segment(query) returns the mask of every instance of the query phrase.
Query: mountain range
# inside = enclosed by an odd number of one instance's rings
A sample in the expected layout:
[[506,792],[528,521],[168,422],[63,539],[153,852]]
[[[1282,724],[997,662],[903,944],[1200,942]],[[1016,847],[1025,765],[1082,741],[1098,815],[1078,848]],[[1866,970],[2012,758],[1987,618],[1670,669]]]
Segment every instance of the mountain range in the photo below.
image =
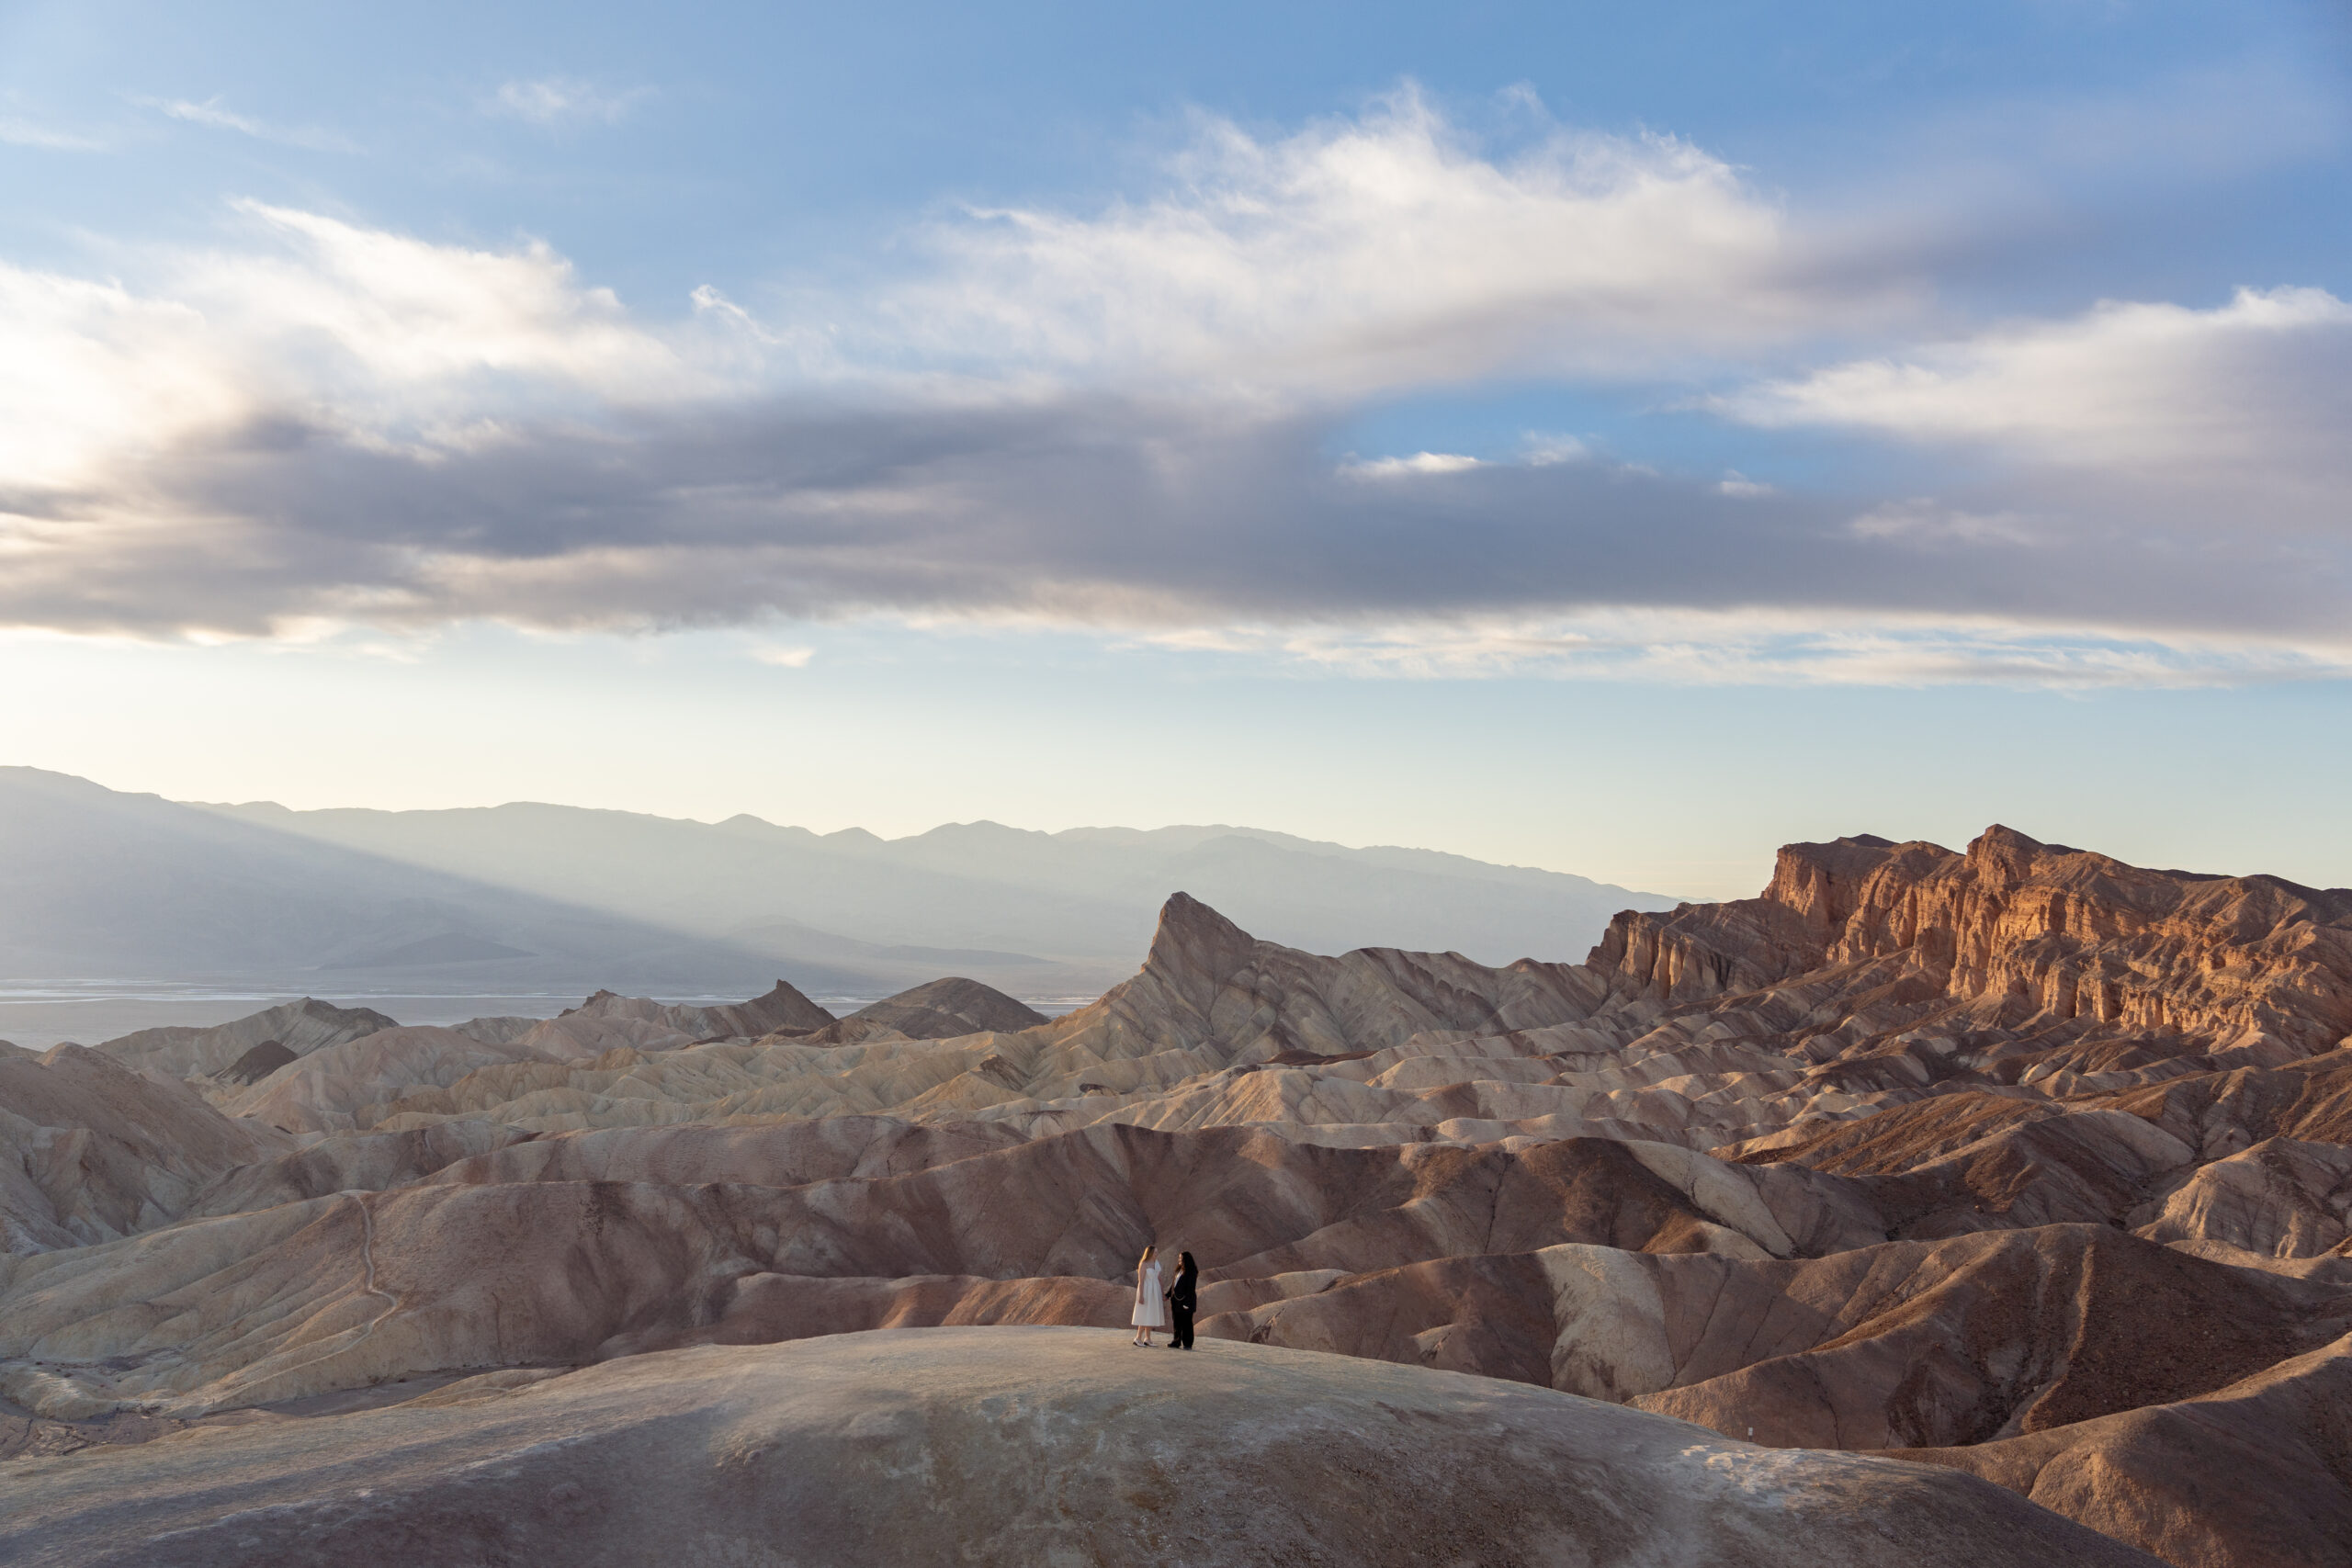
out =
[[116,792],[62,773],[0,768],[0,963],[8,977],[130,976],[235,980],[284,991],[584,989],[605,986],[660,993],[740,994],[781,976],[807,992],[877,997],[952,969],[1030,998],[1091,997],[1130,970],[1150,940],[1150,910],[1183,886],[1300,945],[1335,951],[1366,944],[1453,947],[1491,961],[1580,953],[1622,908],[1666,908],[1673,900],[1557,874],[1409,849],[1356,849],[1237,828],[1083,829],[1051,834],[971,822],[891,841],[855,829],[825,835],[741,816],[718,824],[527,803],[452,811],[291,810],[273,805],[198,806]]

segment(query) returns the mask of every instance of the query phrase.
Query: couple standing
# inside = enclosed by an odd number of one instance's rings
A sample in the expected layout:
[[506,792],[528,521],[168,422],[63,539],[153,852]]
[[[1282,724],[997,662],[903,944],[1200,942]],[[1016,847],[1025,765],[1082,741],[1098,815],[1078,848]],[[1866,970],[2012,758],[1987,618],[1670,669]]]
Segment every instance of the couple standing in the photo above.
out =
[[1193,1316],[1196,1302],[1197,1264],[1190,1251],[1181,1251],[1179,1270],[1173,1283],[1163,1290],[1161,1267],[1154,1246],[1146,1246],[1136,1269],[1136,1292],[1131,1320],[1136,1330],[1133,1345],[1149,1348],[1153,1331],[1163,1326],[1170,1326],[1170,1348],[1193,1349]]

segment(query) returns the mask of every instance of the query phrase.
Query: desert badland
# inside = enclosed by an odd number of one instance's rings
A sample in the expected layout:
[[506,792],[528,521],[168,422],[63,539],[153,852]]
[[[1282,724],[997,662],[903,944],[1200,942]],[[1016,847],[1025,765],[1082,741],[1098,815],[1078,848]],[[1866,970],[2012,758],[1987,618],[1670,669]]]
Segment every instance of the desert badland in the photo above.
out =
[[[837,1018],[786,983],[735,1006],[676,1006],[601,993],[559,1017],[409,1028],[371,1011],[305,1000],[233,1024],[0,1055],[0,1394],[7,1398],[0,1554],[24,1562],[645,1562],[669,1540],[697,1561],[1058,1561],[1913,1563],[2166,1562],[2188,1568],[2342,1563],[2352,1536],[2352,891],[2137,867],[1994,826],[1962,851],[1865,836],[1786,846],[1758,897],[1620,914],[1582,964],[1369,949],[1327,957],[1261,941],[1184,892],[1167,897],[1139,973],[1060,1019],[952,976]],[[1136,1252],[1152,1240],[1198,1255],[1202,1350],[1188,1359],[1122,1349]]]
[[2352,773],[2352,11],[2344,0],[1326,0],[407,1],[0,0],[0,1568],[2352,1568],[2352,840],[2335,783]]

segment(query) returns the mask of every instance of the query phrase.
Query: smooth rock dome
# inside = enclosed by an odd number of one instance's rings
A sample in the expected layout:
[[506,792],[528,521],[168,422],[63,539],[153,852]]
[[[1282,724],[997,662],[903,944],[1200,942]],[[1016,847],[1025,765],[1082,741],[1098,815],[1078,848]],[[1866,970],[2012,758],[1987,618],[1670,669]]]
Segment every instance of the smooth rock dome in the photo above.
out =
[[148,1444],[17,1461],[0,1473],[0,1558],[17,1563],[206,1568],[249,1564],[622,1565],[1123,1564],[1604,1568],[2146,1568],[2155,1561],[1968,1475],[1854,1454],[1755,1448],[1666,1417],[1497,1380],[1255,1345],[1211,1342],[1192,1355],[1128,1349],[1124,1332],[1057,1326],[878,1331],[754,1347],[709,1347],[629,1358],[556,1378],[494,1372],[388,1409],[186,1431]]

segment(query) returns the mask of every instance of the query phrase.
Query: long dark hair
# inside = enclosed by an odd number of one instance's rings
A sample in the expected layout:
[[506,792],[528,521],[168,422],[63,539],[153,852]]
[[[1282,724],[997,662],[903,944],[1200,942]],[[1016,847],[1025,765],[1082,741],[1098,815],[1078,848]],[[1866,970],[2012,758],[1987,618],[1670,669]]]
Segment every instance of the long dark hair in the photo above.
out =
[[1180,1252],[1180,1272],[1186,1277],[1197,1276],[1198,1269],[1193,1255],[1187,1250]]

